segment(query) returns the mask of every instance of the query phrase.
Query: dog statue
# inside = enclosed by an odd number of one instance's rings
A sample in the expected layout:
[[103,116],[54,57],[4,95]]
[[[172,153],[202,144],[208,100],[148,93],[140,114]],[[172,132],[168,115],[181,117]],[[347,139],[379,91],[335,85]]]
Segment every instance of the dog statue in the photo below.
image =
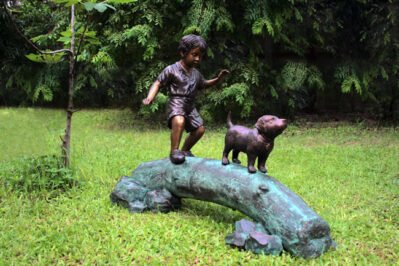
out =
[[247,154],[248,166],[248,173],[255,173],[256,171],[255,167],[254,167],[256,159],[258,158],[258,169],[263,173],[267,172],[266,165],[265,167],[266,161],[274,146],[274,139],[284,131],[287,126],[287,122],[286,119],[281,119],[275,116],[269,115],[265,115],[259,118],[255,125],[255,128],[251,129],[240,125],[234,125],[231,121],[231,113],[229,112],[227,119],[227,124],[228,130],[225,137],[225,144],[223,152],[222,164],[225,165],[229,164],[228,155],[231,150],[233,150],[232,161],[238,164],[242,163],[238,159],[239,152],[243,152]]

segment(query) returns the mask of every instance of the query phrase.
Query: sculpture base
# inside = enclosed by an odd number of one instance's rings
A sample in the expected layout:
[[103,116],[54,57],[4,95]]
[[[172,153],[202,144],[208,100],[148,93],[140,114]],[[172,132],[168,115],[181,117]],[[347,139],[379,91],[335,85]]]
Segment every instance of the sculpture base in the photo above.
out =
[[[240,211],[250,217],[256,222],[261,224],[266,229],[268,234],[277,236],[281,239],[284,249],[293,255],[308,258],[318,257],[329,249],[334,243],[330,236],[330,229],[327,223],[319,216],[298,196],[272,177],[261,173],[249,174],[245,167],[233,164],[222,166],[221,161],[194,157],[187,157],[185,163],[178,165],[172,164],[169,159],[154,161],[141,164],[135,169],[130,177],[124,177],[119,181],[111,195],[111,200],[128,208],[131,212],[154,211],[168,212],[180,207],[180,198],[192,198],[217,203]],[[255,239],[260,236],[254,235]]]

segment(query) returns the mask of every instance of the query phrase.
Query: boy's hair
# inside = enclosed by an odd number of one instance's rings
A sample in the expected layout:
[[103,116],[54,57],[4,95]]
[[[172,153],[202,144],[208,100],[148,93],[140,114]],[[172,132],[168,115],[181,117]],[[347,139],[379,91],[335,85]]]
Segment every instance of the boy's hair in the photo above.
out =
[[190,34],[185,36],[180,40],[178,48],[178,52],[183,54],[183,56],[186,56],[189,52],[191,50],[195,48],[200,48],[201,51],[204,56],[205,54],[207,49],[207,45],[205,40],[200,36],[192,34]]

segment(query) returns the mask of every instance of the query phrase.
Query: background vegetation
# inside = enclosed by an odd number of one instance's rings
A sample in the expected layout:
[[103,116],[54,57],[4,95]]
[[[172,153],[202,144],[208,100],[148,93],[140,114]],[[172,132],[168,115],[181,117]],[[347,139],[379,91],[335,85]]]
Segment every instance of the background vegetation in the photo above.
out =
[[[110,8],[103,13],[87,12],[81,5],[77,17],[77,32],[81,34],[87,25],[86,39],[82,44],[77,65],[75,89],[76,106],[85,107],[98,107],[121,106],[138,109],[150,85],[163,67],[178,60],[176,50],[179,39],[185,34],[198,33],[205,37],[209,45],[208,58],[200,67],[205,77],[212,78],[220,68],[229,68],[232,73],[220,87],[203,92],[198,102],[202,114],[209,121],[225,117],[227,108],[244,117],[256,117],[264,113],[291,115],[301,112],[366,112],[375,118],[393,119],[399,117],[398,47],[398,28],[399,1],[353,0],[340,2],[325,0],[248,0],[238,1],[192,0],[188,1],[138,0],[127,4],[114,4],[116,11]],[[1,62],[0,81],[0,104],[10,106],[16,105],[65,106],[67,95],[67,61],[55,64],[39,64],[26,59],[26,55],[34,51],[17,33],[16,26],[41,49],[58,49],[68,47],[69,10],[51,1],[4,1],[0,12],[0,58]],[[167,98],[161,94],[157,102],[149,109],[141,109],[143,115],[161,110]],[[6,8],[13,15],[16,25],[6,13]]]
[[[224,244],[224,237],[233,230],[233,223],[245,216],[239,213],[217,205],[193,200],[184,200],[182,210],[166,214],[131,214],[125,209],[111,204],[109,195],[121,176],[128,175],[142,162],[167,157],[169,146],[169,132],[163,125],[152,124],[151,129],[140,120],[132,119],[130,111],[83,111],[75,113],[74,138],[72,145],[73,186],[66,185],[54,195],[50,186],[37,186],[30,190],[29,180],[36,180],[29,167],[44,164],[31,159],[54,153],[57,148],[64,123],[64,112],[46,109],[0,109],[0,265],[91,265],[96,264],[125,265],[129,264],[140,265],[396,265],[399,259],[399,162],[399,128],[370,128],[363,124],[324,123],[310,124],[291,124],[283,134],[277,138],[275,148],[268,161],[270,174],[303,198],[310,206],[330,224],[332,236],[338,245],[338,249],[313,260],[294,258],[287,254],[278,257],[260,256],[232,249]],[[197,156],[220,159],[225,128],[209,130],[193,151]],[[58,176],[52,179],[62,184],[70,184],[68,180]],[[27,179],[22,183],[15,183],[23,173]]]

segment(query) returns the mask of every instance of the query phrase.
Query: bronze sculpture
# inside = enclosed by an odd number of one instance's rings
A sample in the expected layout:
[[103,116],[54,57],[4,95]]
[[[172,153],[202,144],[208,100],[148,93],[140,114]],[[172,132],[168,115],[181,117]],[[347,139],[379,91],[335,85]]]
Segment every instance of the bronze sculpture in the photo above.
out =
[[[260,173],[251,174],[242,165],[232,164],[222,167],[219,160],[207,159],[196,157],[187,157],[185,162],[178,165],[171,163],[169,159],[165,159],[143,163],[138,166],[130,176],[122,177],[110,195],[112,202],[119,204],[127,208],[132,212],[154,211],[167,212],[179,208],[181,204],[180,198],[193,198],[199,200],[212,202],[238,210],[252,218],[254,222],[261,224],[267,234],[277,236],[281,238],[284,249],[293,255],[308,258],[318,257],[335,245],[330,235],[330,226],[297,195],[273,177]],[[243,238],[244,246],[248,236]],[[273,253],[278,250],[274,249]]]
[[[198,90],[215,85],[223,79],[225,75],[230,72],[227,70],[221,70],[216,78],[206,81],[200,72],[196,68],[200,63],[207,50],[207,45],[204,39],[197,35],[191,34],[183,37],[180,41],[178,48],[181,59],[174,64],[170,65],[163,70],[151,87],[147,97],[143,100],[143,104],[148,105],[154,100],[158,92],[161,87],[167,87],[169,94],[169,100],[167,109],[168,119],[168,126],[171,130],[171,142],[170,159],[173,164],[182,164],[185,160],[185,156],[194,156],[191,152],[191,148],[196,144],[203,135],[205,131],[203,124],[203,120],[194,105],[196,95]],[[181,150],[179,148],[182,135],[184,128],[189,134],[186,139]]]
[[[200,36],[188,35],[181,39],[178,50],[181,56],[181,60],[165,68],[151,87],[147,97],[143,100],[143,104],[148,105],[153,101],[161,87],[167,87],[170,96],[167,109],[168,117],[168,125],[171,130],[171,150],[169,158],[140,164],[130,177],[122,177],[110,195],[112,202],[124,206],[132,212],[154,211],[167,212],[181,207],[181,198],[193,198],[216,203],[238,210],[252,218],[256,224],[245,220],[236,222],[236,231],[226,237],[226,244],[257,253],[277,255],[284,249],[293,255],[308,258],[314,258],[335,247],[335,243],[331,238],[329,225],[311,209],[306,204],[303,200],[273,178],[256,172],[254,165],[257,158],[259,172],[267,173],[266,161],[274,145],[274,139],[284,131],[287,126],[287,121],[271,115],[265,115],[258,119],[254,129],[232,124],[230,112],[227,120],[228,130],[226,134],[222,161],[223,165],[229,164],[228,154],[233,149],[233,162],[239,164],[238,156],[239,152],[245,152],[248,157],[248,168],[233,164],[221,168],[219,160],[195,158],[190,150],[204,134],[203,121],[194,105],[196,93],[199,89],[215,85],[230,71],[222,70],[217,77],[211,80],[205,80],[201,74],[195,67],[199,64],[206,49],[206,43]],[[190,133],[180,151],[179,149],[183,129]]]
[[266,165],[266,161],[274,146],[274,139],[283,132],[287,126],[287,122],[285,119],[281,119],[275,116],[265,115],[259,118],[255,125],[255,129],[250,129],[246,127],[238,125],[233,125],[231,121],[231,113],[228,113],[227,124],[228,130],[225,137],[225,144],[223,152],[222,164],[225,165],[229,164],[228,155],[232,149],[233,150],[232,161],[238,164],[242,163],[238,159],[239,152],[243,152],[247,154],[248,162],[248,172],[255,174],[256,170],[254,166],[257,158],[258,160],[258,168],[260,172],[267,173]]

